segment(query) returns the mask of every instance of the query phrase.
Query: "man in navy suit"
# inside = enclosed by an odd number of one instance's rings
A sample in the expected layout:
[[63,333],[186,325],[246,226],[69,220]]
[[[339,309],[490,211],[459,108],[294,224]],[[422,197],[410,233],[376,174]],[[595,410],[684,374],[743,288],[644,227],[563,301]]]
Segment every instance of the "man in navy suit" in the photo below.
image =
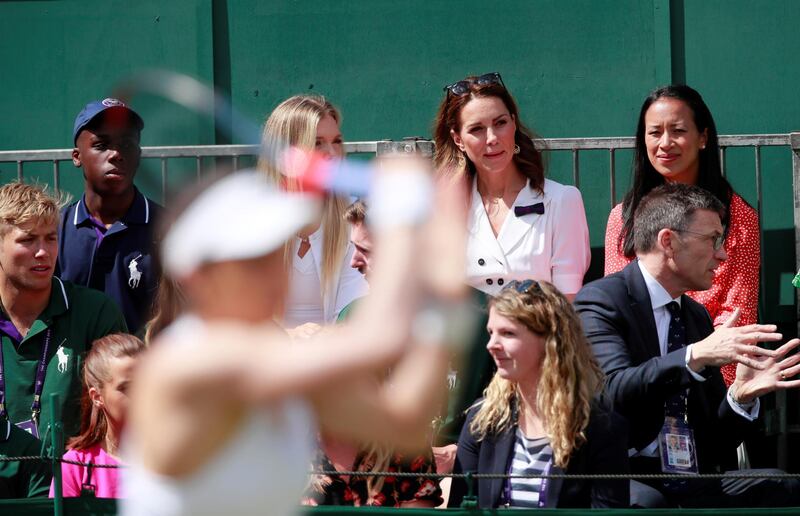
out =
[[[689,291],[710,289],[716,267],[727,258],[722,245],[726,234],[721,223],[724,207],[711,193],[691,185],[667,184],[657,188],[642,200],[634,216],[634,244],[638,258],[622,271],[586,285],[574,300],[589,340],[607,379],[603,400],[611,408],[627,418],[630,426],[629,443],[633,473],[687,472],[716,473],[736,468],[736,448],[753,428],[760,411],[759,397],[775,390],[800,386],[800,380],[790,380],[800,369],[797,355],[785,358],[800,342],[795,339],[774,350],[756,346],[761,342],[778,342],[782,337],[773,325],[735,326],[738,310],[727,323],[715,329],[705,308],[684,294]],[[753,479],[647,481],[649,486],[633,481],[631,495],[633,504],[652,507],[658,499],[672,505],[709,507],[779,505],[800,505],[800,490],[796,481]],[[729,362],[737,362],[736,382],[727,390],[718,367]],[[667,447],[667,437],[685,443],[687,452],[676,459],[675,448]],[[682,471],[683,461],[688,456],[691,463]]]

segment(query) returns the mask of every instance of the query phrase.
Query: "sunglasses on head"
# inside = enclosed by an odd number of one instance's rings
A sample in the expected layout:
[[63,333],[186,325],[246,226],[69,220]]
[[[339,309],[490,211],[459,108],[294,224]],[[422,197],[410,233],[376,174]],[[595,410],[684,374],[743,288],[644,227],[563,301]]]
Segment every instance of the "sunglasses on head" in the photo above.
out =
[[447,92],[448,96],[452,94],[456,96],[461,96],[469,92],[471,86],[474,84],[481,86],[491,84],[498,84],[505,88],[500,73],[496,72],[492,72],[480,76],[474,79],[469,79],[461,80],[446,86],[442,89]]
[[503,288],[503,290],[508,289],[512,289],[519,293],[523,294],[528,293],[532,294],[543,293],[539,282],[535,280],[528,279],[521,281],[514,280],[506,284]]

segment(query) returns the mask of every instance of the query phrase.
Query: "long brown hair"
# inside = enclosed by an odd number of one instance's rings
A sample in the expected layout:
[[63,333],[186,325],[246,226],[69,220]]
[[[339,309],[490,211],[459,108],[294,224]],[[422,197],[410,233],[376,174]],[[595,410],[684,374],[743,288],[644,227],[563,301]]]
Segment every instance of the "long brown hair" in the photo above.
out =
[[[545,339],[545,356],[541,367],[537,390],[536,404],[553,452],[554,464],[566,469],[571,453],[586,441],[585,431],[589,420],[592,398],[601,389],[604,376],[585,336],[578,316],[570,302],[550,282],[535,282],[522,293],[508,286],[489,302],[489,307],[501,315],[517,322]],[[517,403],[519,386],[496,373],[484,393],[484,399],[469,429],[480,440],[490,434],[496,434],[514,424],[514,408]]]
[[85,359],[82,371],[83,389],[81,399],[81,429],[78,435],[70,439],[66,446],[71,449],[87,449],[103,441],[108,430],[108,423],[104,410],[93,403],[89,394],[90,387],[101,389],[103,385],[112,380],[109,374],[109,364],[112,358],[137,357],[145,348],[144,343],[137,337],[127,334],[110,334],[95,341]]
[[520,152],[514,155],[513,160],[518,169],[529,181],[529,187],[541,191],[544,184],[544,173],[545,167],[542,153],[534,146],[533,139],[537,137],[534,132],[527,128],[520,118],[517,104],[504,85],[497,83],[477,84],[475,75],[464,79],[470,83],[469,91],[461,95],[452,94],[447,92],[439,107],[433,129],[435,144],[434,164],[438,173],[460,177],[465,174],[472,178],[476,172],[475,165],[456,145],[451,136],[451,130],[458,132],[461,127],[460,113],[466,104],[474,98],[495,97],[502,101],[516,122],[515,142],[520,148]]

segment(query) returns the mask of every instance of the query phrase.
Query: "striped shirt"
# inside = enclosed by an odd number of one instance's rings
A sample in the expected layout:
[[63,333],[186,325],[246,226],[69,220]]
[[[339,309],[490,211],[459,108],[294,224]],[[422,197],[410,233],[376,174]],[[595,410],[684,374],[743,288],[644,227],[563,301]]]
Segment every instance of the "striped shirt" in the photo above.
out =
[[[510,471],[512,475],[526,474],[531,475],[542,474],[549,469],[549,464],[552,458],[552,451],[547,438],[527,439],[519,428],[517,428]],[[509,478],[506,493],[509,506],[516,508],[538,508],[543,484],[543,478]]]

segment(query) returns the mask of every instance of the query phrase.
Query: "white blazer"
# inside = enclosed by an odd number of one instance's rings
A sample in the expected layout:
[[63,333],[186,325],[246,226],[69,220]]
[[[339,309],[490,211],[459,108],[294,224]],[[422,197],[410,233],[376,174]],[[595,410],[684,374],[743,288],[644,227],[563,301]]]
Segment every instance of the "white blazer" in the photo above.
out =
[[[575,294],[581,288],[584,275],[588,269],[591,256],[588,227],[581,195],[577,188],[545,179],[543,195],[527,186],[520,191],[497,236],[493,232],[474,178],[468,224],[467,263],[467,280],[469,285],[490,295],[495,295],[511,280],[535,279],[549,281],[565,294]],[[514,214],[514,207],[532,205],[540,202],[544,205],[544,214],[532,213],[518,217]]]

